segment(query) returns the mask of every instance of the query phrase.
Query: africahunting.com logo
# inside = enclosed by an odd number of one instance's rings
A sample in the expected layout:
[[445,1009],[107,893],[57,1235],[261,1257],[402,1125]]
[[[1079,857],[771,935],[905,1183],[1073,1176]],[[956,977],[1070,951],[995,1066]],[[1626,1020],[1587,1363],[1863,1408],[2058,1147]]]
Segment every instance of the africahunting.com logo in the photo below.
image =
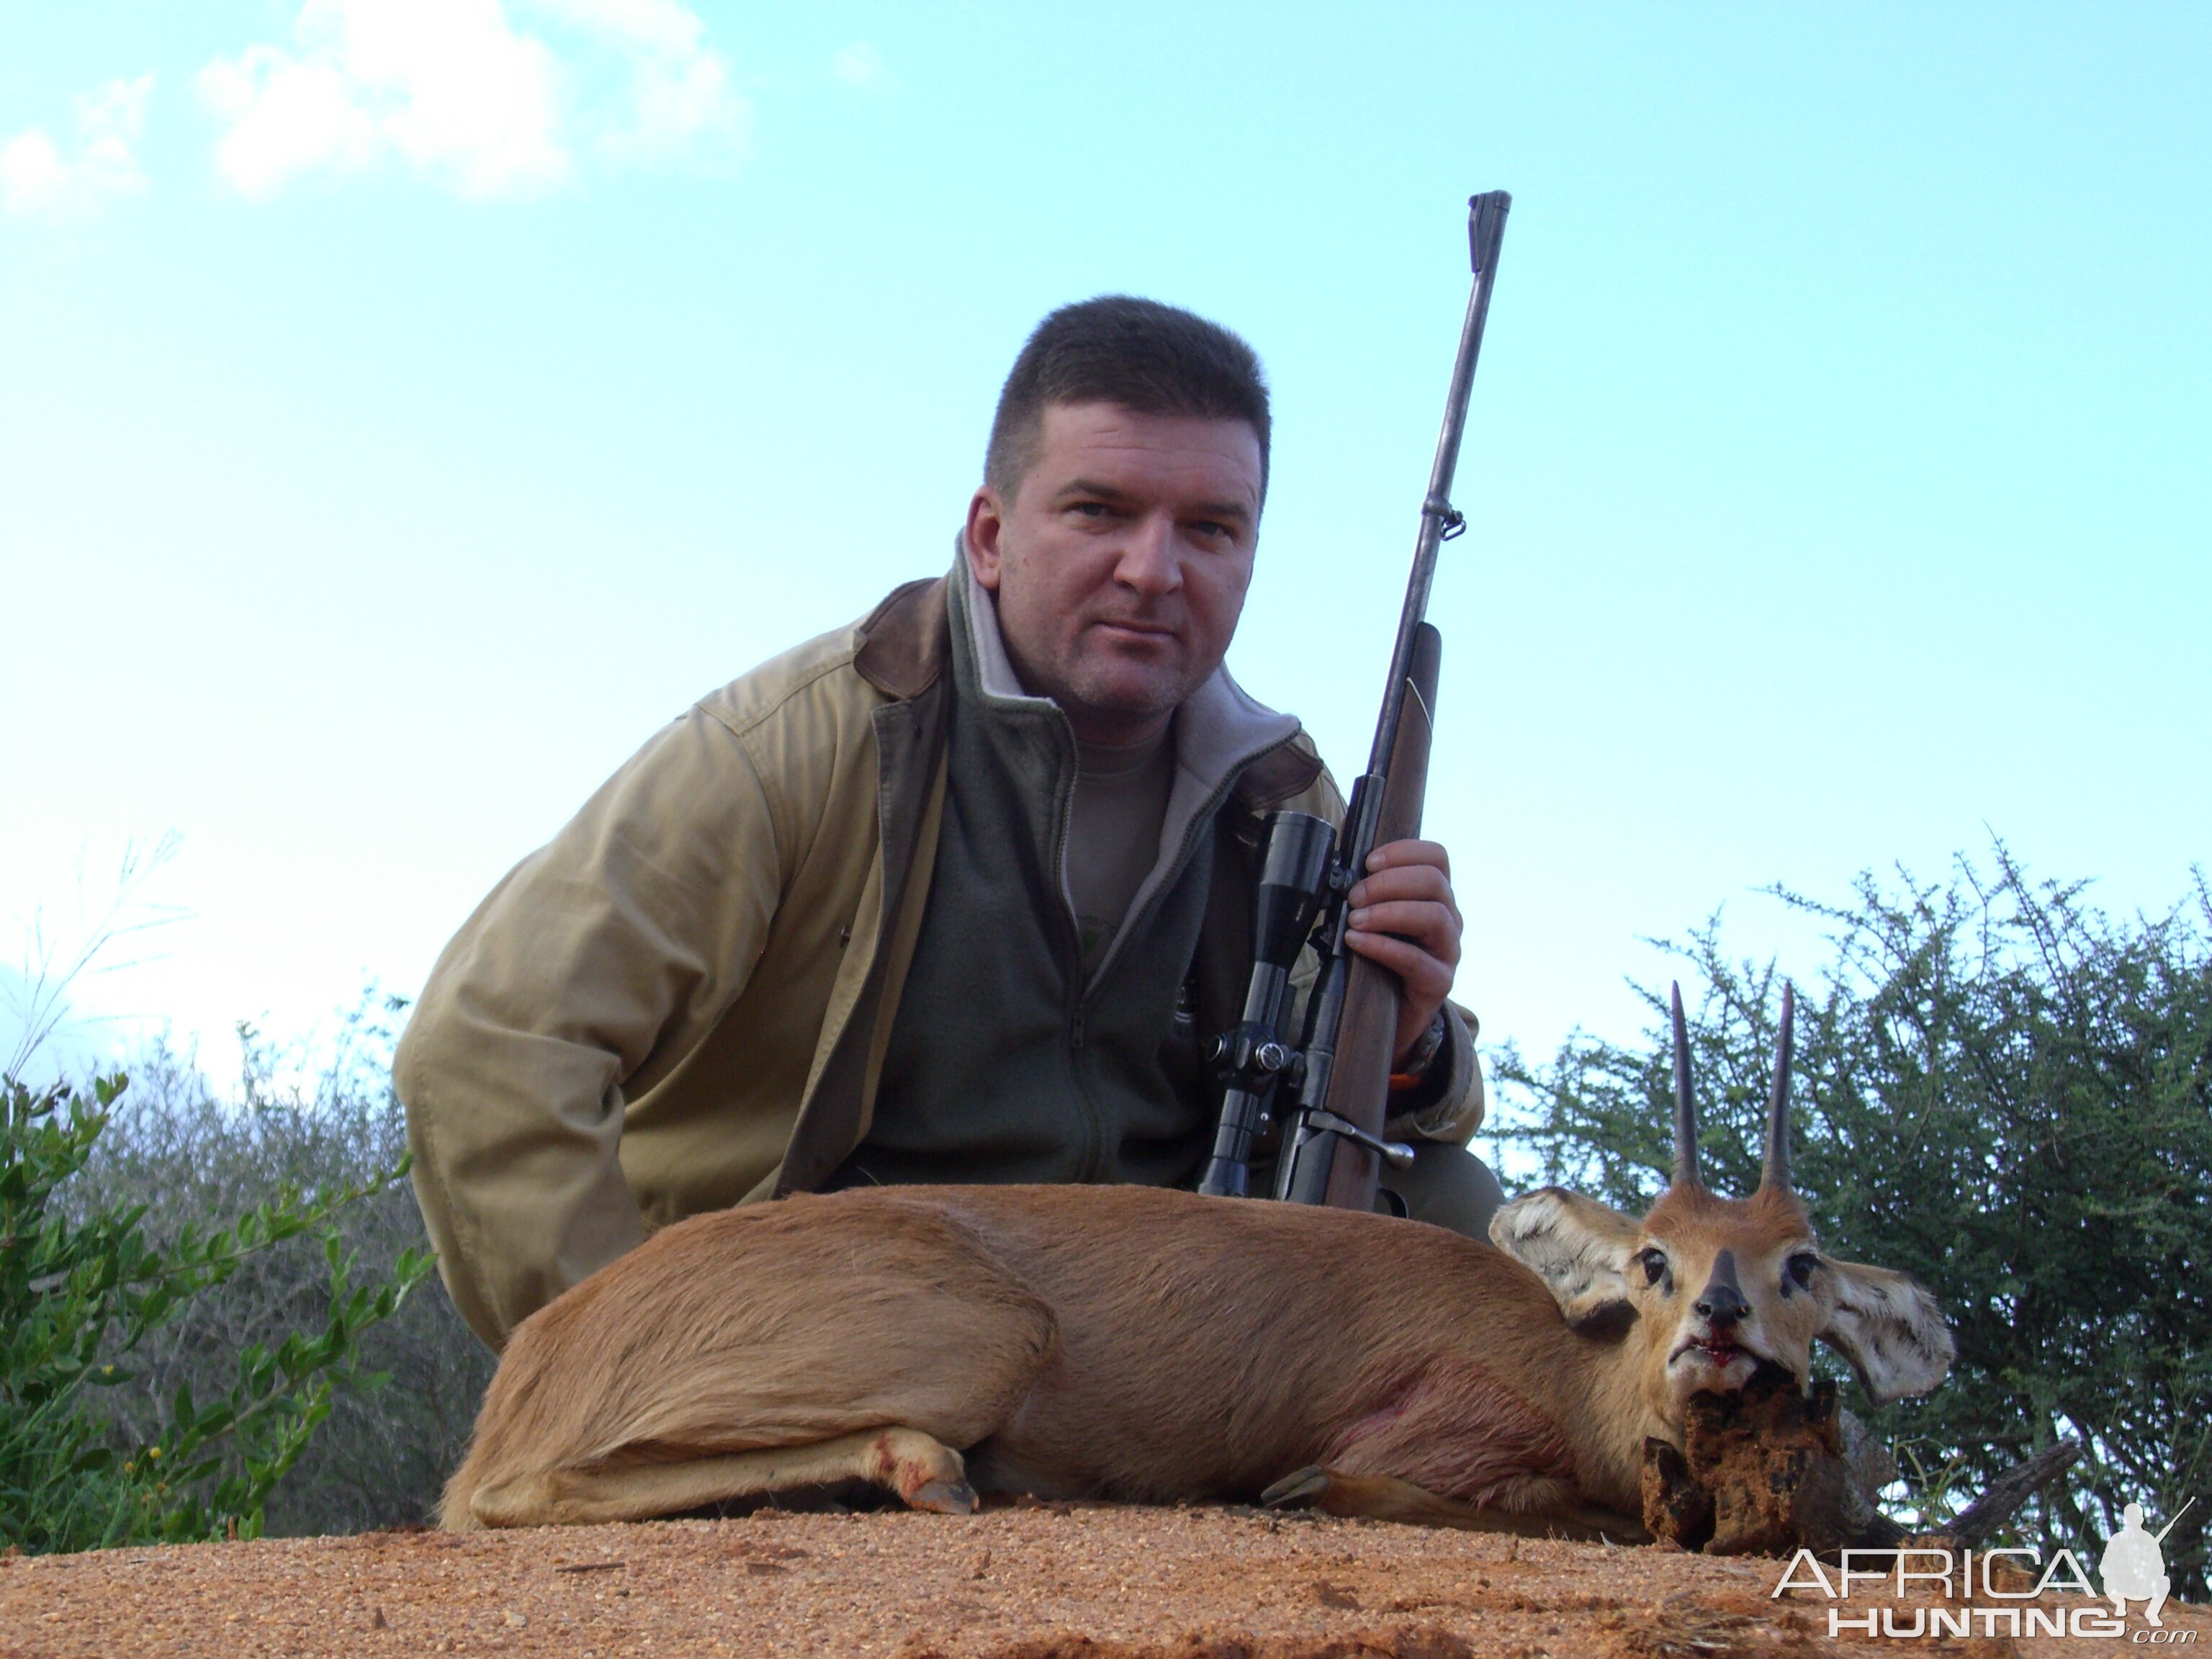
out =
[[[2155,1534],[2146,1530],[2142,1506],[2130,1503],[2099,1559],[2100,1591],[2073,1551],[2061,1548],[2046,1561],[2037,1550],[2017,1547],[1962,1549],[1918,1547],[1844,1550],[1832,1571],[1803,1548],[1791,1559],[1771,1594],[1808,1592],[1827,1598],[1827,1634],[1900,1638],[2051,1636],[2127,1640],[2137,1644],[2174,1645],[2195,1644],[2196,1629],[2166,1629],[2160,1615],[2172,1586],[2160,1549],[2179,1514]],[[2051,1595],[2090,1596],[2112,1607],[2053,1604],[2045,1599]],[[2139,1603],[2140,1625],[2129,1624],[2130,1604]]]

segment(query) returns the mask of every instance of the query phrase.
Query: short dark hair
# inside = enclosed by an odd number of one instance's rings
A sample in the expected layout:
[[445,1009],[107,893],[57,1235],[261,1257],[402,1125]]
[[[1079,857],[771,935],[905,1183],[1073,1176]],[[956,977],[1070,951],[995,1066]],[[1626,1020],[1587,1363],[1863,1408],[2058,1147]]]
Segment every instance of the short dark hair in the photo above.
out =
[[1264,499],[1271,434],[1268,391],[1258,356],[1238,335],[1189,312],[1147,299],[1108,295],[1061,307],[1047,316],[1030,335],[1002,387],[987,451],[985,481],[1010,498],[1034,461],[1045,408],[1051,404],[1104,402],[1141,414],[1240,419],[1249,424],[1259,441]]

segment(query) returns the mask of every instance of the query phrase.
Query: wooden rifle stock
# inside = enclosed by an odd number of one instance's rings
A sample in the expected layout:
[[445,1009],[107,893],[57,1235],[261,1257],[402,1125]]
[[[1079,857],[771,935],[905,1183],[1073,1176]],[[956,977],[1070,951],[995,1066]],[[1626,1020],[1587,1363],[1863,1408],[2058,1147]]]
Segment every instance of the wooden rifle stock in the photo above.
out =
[[[1334,1064],[1323,1105],[1370,1135],[1382,1136],[1401,997],[1398,976],[1364,957],[1351,962]],[[1419,836],[1440,669],[1441,636],[1437,628],[1425,622],[1419,626],[1406,682],[1407,695],[1390,757],[1375,838],[1377,846]],[[1323,1201],[1329,1206],[1366,1211],[1373,1207],[1379,1179],[1376,1155],[1349,1139],[1332,1136],[1329,1175]]]

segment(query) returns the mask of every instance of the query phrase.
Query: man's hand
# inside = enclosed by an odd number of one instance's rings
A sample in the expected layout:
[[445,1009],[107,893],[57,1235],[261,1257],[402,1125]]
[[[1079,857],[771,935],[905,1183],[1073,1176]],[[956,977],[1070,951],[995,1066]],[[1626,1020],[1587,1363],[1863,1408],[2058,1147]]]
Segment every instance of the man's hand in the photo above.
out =
[[1376,848],[1367,861],[1367,874],[1351,889],[1346,945],[1401,977],[1403,991],[1393,1064],[1401,1061],[1438,1012],[1449,991],[1460,958],[1463,921],[1450,886],[1449,855],[1440,844],[1418,840],[1403,840]]

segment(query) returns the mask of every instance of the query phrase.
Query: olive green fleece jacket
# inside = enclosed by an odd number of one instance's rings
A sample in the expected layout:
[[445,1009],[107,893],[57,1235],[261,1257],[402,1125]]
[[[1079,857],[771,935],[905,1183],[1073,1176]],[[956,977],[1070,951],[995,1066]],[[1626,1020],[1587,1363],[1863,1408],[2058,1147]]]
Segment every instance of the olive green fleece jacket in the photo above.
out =
[[[860,622],[804,643],[708,696],[647,744],[547,846],[520,862],[477,908],[434,965],[396,1055],[395,1084],[406,1111],[416,1188],[449,1292],[470,1324],[495,1347],[520,1321],[668,1222],[697,1212],[814,1188],[862,1141],[930,886],[945,788],[949,636],[945,580],[907,584]],[[1301,732],[1243,768],[1213,838],[1215,868],[1195,964],[1200,1030],[1224,1029],[1237,1019],[1249,963],[1249,901],[1262,813],[1285,806],[1338,818],[1342,803]],[[1462,1143],[1481,1121],[1482,1090],[1465,1027],[1454,1033],[1452,1074],[1435,1103],[1394,1130]]]

